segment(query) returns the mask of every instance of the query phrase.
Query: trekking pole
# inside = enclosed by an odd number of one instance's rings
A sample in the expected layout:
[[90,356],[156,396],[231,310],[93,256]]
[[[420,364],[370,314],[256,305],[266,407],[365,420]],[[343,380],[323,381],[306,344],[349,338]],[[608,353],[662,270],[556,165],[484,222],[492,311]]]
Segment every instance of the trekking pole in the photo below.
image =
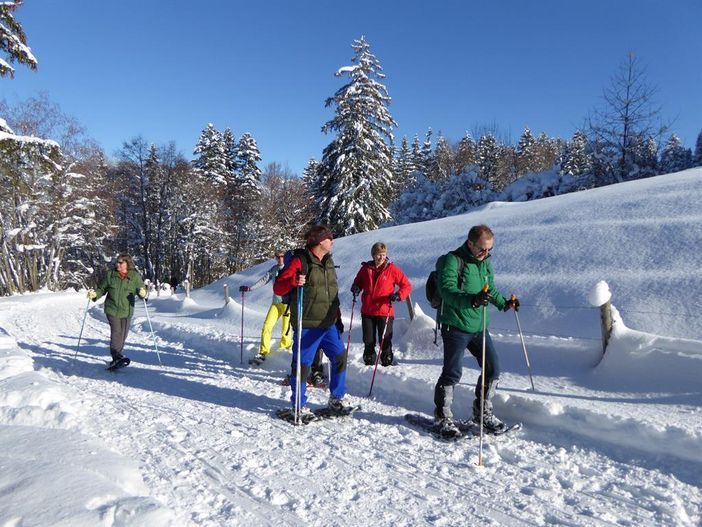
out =
[[390,301],[390,306],[387,315],[385,319],[385,323],[380,341],[378,353],[376,359],[372,378],[369,391],[368,397],[371,396],[378,365],[379,360],[382,353],[382,350],[387,328],[390,315],[390,309],[392,304]]
[[84,327],[91,300],[89,299],[88,299],[85,310],[84,315],[82,322],[78,340],[74,357],[74,361],[76,360],[81,340]]
[[241,294],[241,319],[240,342],[240,364],[243,364],[243,343],[244,321],[244,304],[245,300],[244,297],[245,293],[242,289]]
[[[486,338],[487,316],[487,311],[488,307],[486,304],[483,308],[483,319],[482,342],[482,357],[481,364],[482,368],[481,375],[481,388],[480,411],[480,433],[478,466],[483,466],[483,456],[484,422],[485,389],[486,363]],[[489,285],[486,283],[482,290],[486,294],[489,289]]]
[[354,314],[354,311],[356,303],[356,294],[353,295],[352,306],[352,310],[349,325],[347,343],[346,354],[348,358],[348,353],[350,348],[351,334],[352,327]]
[[150,318],[146,302],[146,298],[143,298],[144,306],[146,314],[153,340],[155,349],[159,362],[160,366],[162,363],[158,349],[157,342],[153,329]]
[[[515,308],[514,312],[522,347],[524,353],[530,379],[532,391],[535,391],[530,363],[524,340],[523,333],[521,328],[520,321],[517,312],[519,308]],[[516,300],[516,295],[512,294],[511,300]]]
[[301,334],[302,330],[303,302],[303,294],[304,290],[302,286],[298,286],[298,291],[297,298],[298,302],[297,339],[296,375],[295,410],[295,423],[296,425],[301,423],[300,417],[301,405],[301,355],[302,351],[301,346],[302,338]]

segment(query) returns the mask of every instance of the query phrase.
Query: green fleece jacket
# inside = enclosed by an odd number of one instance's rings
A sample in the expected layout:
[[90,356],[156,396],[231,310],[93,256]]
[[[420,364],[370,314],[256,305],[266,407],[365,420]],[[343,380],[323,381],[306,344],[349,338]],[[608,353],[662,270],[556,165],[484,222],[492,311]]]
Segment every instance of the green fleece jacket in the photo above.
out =
[[[465,332],[472,333],[482,332],[483,318],[482,307],[476,308],[472,307],[473,299],[481,290],[486,282],[489,286],[489,293],[492,297],[492,303],[501,310],[505,308],[506,300],[500,292],[495,288],[493,271],[489,255],[482,261],[476,259],[465,243],[455,251],[464,259],[462,288],[458,290],[458,262],[455,256],[449,253],[441,257],[438,265],[439,289],[443,301],[439,317],[440,322]],[[489,326],[489,309],[486,322]]]
[[135,299],[140,288],[144,287],[143,281],[138,273],[134,270],[130,270],[125,278],[121,279],[116,271],[109,271],[105,277],[95,290],[97,294],[96,300],[107,294],[104,306],[105,312],[107,315],[119,318],[127,318],[133,315]]

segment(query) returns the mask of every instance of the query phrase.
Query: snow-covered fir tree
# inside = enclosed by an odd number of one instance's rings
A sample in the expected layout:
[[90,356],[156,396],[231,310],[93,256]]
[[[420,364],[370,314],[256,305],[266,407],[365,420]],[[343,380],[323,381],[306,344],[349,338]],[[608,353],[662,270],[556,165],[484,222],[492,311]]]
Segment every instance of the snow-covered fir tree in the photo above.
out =
[[17,62],[25,65],[31,69],[36,71],[37,65],[37,61],[27,43],[26,35],[20,23],[14,18],[13,13],[22,3],[22,0],[10,0],[0,2],[0,49],[7,60],[0,59],[0,77],[14,77],[15,69],[9,64]]
[[436,146],[430,161],[430,178],[436,180],[448,179],[452,172],[454,156],[451,147],[445,137],[439,132],[436,144]]
[[379,60],[371,53],[369,43],[362,37],[352,43],[355,54],[351,65],[340,68],[335,75],[339,77],[348,75],[349,81],[325,102],[327,107],[335,106],[335,116],[322,127],[323,132],[337,134],[325,149],[319,166],[321,189],[318,199],[322,222],[328,224],[337,235],[346,235],[375,229],[391,219],[387,207],[393,193],[392,158],[393,128],[398,126],[387,109],[390,99],[386,87],[378,81],[384,78]]
[[433,143],[432,138],[433,132],[430,127],[425,134],[425,139],[421,146],[420,156],[421,161],[420,164],[422,172],[431,179],[433,179],[432,171],[433,159]]
[[561,173],[573,176],[579,176],[590,171],[591,167],[590,159],[587,151],[588,147],[588,142],[587,137],[582,130],[577,130],[573,135],[571,141],[567,143],[563,160],[561,166]]
[[411,150],[411,155],[412,165],[415,171],[425,175],[427,174],[428,170],[427,166],[425,164],[424,159],[422,153],[422,147],[419,138],[416,133],[412,141]]
[[697,167],[698,166],[702,166],[702,132],[701,130],[697,137],[694,155],[693,160],[693,166]]
[[685,147],[679,137],[674,132],[666,143],[661,153],[661,157],[659,167],[660,172],[664,174],[680,171],[691,167],[692,161],[691,151]]
[[480,171],[479,174],[482,179],[488,181],[491,185],[496,180],[499,157],[499,147],[493,134],[488,133],[481,136],[477,148],[477,162]]
[[467,167],[472,164],[475,164],[477,159],[476,154],[477,146],[471,135],[466,131],[465,135],[459,142],[456,149],[456,154],[454,158],[454,169],[456,173],[460,173]]
[[202,178],[210,182],[212,186],[220,190],[226,186],[229,175],[229,171],[231,164],[228,154],[229,146],[225,144],[222,133],[217,130],[211,122],[202,131],[193,152],[196,157],[193,163],[194,168],[200,172]]
[[518,177],[530,172],[537,172],[535,146],[536,140],[528,127],[525,127],[516,148],[516,175]]
[[394,176],[397,188],[401,190],[409,188],[413,186],[415,182],[413,174],[415,170],[412,153],[406,136],[404,136],[401,142],[400,150],[397,154],[394,166]]

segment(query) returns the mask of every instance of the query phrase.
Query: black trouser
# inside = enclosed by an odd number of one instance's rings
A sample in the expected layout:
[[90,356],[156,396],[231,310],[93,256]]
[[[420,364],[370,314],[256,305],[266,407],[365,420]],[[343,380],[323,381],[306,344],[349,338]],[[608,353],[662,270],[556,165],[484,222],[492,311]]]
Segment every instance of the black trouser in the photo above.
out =
[[[381,358],[392,359],[392,346],[393,326],[394,316],[387,317],[387,329],[385,329],[385,324],[386,316],[372,316],[362,315],[362,323],[363,339],[365,347],[363,355],[375,357],[376,335],[379,342],[382,338]],[[386,334],[383,335],[384,329]]]
[[122,353],[131,323],[131,317],[121,318],[108,315],[107,316],[111,331],[110,352],[113,360],[115,360],[122,356]]

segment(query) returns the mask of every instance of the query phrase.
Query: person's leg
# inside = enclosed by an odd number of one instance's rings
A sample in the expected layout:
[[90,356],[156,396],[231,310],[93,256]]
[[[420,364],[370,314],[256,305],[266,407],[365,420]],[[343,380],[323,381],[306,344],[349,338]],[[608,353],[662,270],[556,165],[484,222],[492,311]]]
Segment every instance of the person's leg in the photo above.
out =
[[131,317],[124,318],[120,318],[107,315],[107,317],[110,327],[111,332],[110,345],[110,351],[113,361],[114,361],[122,357],[122,353],[130,325]]
[[[300,376],[300,403],[301,407],[305,405],[307,401],[306,394],[307,383],[306,381],[310,371],[310,367],[313,361],[316,351],[319,347],[323,337],[325,336],[324,330],[317,328],[308,328],[302,330],[302,335],[301,342],[302,350],[300,356],[301,365]],[[296,375],[298,344],[298,339],[294,337],[293,346],[293,356],[291,382],[290,384],[292,389],[291,402],[295,405],[296,389]],[[295,332],[295,337],[297,336],[297,332]]]
[[346,393],[345,389],[347,358],[347,353],[344,347],[343,342],[339,333],[334,326],[330,326],[325,332],[321,341],[321,346],[329,360],[330,366],[330,377],[329,388],[331,397],[342,399]]
[[281,326],[282,335],[280,341],[280,349],[290,350],[292,346],[292,330],[290,326],[290,308],[289,304],[285,304],[281,303],[275,305],[278,306],[279,314],[282,308],[282,328]]
[[363,360],[365,365],[374,365],[376,360],[376,353],[375,349],[376,339],[375,341],[376,326],[374,317],[362,315],[362,328],[364,347]]
[[460,381],[462,374],[462,363],[466,347],[469,340],[469,334],[450,328],[442,328],[441,334],[443,342],[444,356],[442,372],[435,387],[434,399],[435,405],[435,419],[439,420],[446,419],[451,419],[453,416],[451,408],[453,396],[453,387]]
[[394,317],[390,316],[387,320],[387,328],[385,328],[385,318],[381,318],[379,325],[379,329],[381,336],[384,334],[381,355],[381,362],[382,366],[388,366],[392,365],[393,361],[392,342]]
[[[481,397],[483,397],[485,401],[483,405],[485,414],[492,415],[492,400],[499,380],[500,370],[499,358],[495,349],[491,338],[489,332],[486,332],[485,345],[485,390],[482,396],[481,395],[482,381],[482,372],[478,379],[475,389],[475,399],[473,405],[473,416],[479,418],[480,414]],[[475,333],[468,346],[469,351],[476,359],[482,371],[482,333]]]
[[320,346],[316,351],[313,362],[311,368],[312,374],[323,375],[324,372],[323,367],[323,357],[324,355],[323,350]]
[[265,357],[270,353],[270,343],[273,329],[280,315],[276,304],[271,304],[268,311],[262,327],[259,354]]

